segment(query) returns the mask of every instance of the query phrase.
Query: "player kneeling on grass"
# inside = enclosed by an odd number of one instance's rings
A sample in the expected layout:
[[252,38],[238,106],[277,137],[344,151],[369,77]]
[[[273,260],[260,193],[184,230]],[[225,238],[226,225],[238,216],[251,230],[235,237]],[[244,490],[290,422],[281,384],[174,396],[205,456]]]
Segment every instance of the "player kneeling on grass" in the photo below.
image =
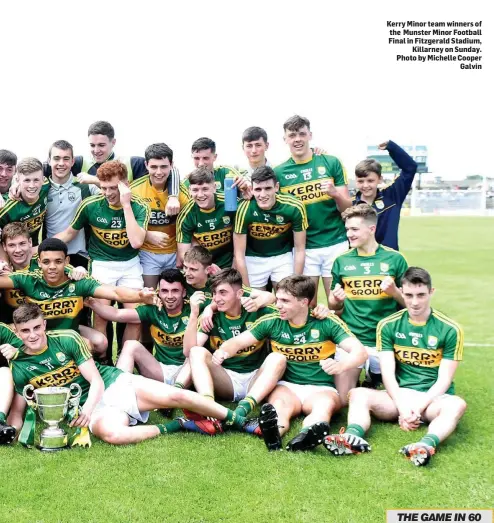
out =
[[[148,411],[163,408],[185,408],[205,416],[210,416],[240,427],[244,425],[246,419],[236,415],[230,410],[193,392],[176,388],[154,380],[95,363],[85,341],[74,331],[69,330],[46,332],[46,323],[41,310],[36,304],[25,304],[14,312],[14,328],[24,344],[24,350],[13,353],[11,364],[16,394],[13,400],[9,420],[18,431],[22,425],[22,418],[26,405],[22,392],[25,385],[31,384],[36,388],[47,385],[56,386],[78,383],[83,391],[79,416],[70,423],[74,427],[89,427],[93,434],[104,441],[117,445],[135,443],[164,434],[181,430],[181,425],[177,420],[166,424],[133,426],[139,421],[144,422],[148,420]],[[1,349],[4,355],[6,346]]]
[[347,429],[338,435],[330,435],[325,438],[324,446],[335,455],[356,454],[369,451],[371,446],[362,438],[371,425],[371,413],[378,419],[389,421],[398,420],[401,430],[414,431],[423,423],[429,423],[428,432],[419,442],[404,446],[400,451],[417,466],[426,465],[440,442],[445,440],[455,429],[466,408],[465,400],[454,394],[453,378],[459,362],[463,356],[463,330],[458,324],[430,306],[434,291],[429,273],[422,268],[410,267],[402,277],[402,291],[406,308],[380,321],[377,328],[377,341],[383,380],[386,390],[379,391],[363,388],[351,389]]
[[[324,319],[317,319],[310,316],[309,305],[316,293],[316,285],[309,276],[292,276],[281,279],[276,290],[276,306],[278,311],[260,318],[250,329],[227,341],[222,345],[220,354],[215,354],[215,359],[220,363],[244,349],[265,340],[270,340],[272,352],[286,356],[287,364],[284,375],[268,398],[269,403],[262,405],[260,416],[260,427],[268,450],[281,449],[281,434],[288,432],[290,419],[302,413],[306,415],[301,432],[287,444],[287,450],[309,450],[322,442],[324,436],[328,434],[331,415],[340,408],[340,400],[334,385],[334,376],[362,364],[367,357],[364,347],[352,334],[344,322],[332,314]],[[334,360],[336,345],[349,353],[349,357],[339,363]]]
[[[205,299],[204,293],[198,291],[192,295],[190,320],[184,338],[184,352],[189,355],[194,386],[198,393],[213,400],[215,395],[225,400],[240,402],[235,412],[245,416],[252,411],[263,398],[273,389],[285,370],[286,360],[282,354],[273,353],[266,357],[264,340],[257,341],[226,360],[221,344],[245,331],[261,317],[275,312],[274,307],[263,307],[249,312],[242,304],[243,293],[242,276],[236,269],[224,269],[212,278],[210,285],[213,295],[213,301],[216,311],[212,319],[212,327],[207,334],[201,327],[198,333],[197,328],[200,307]],[[257,419],[245,426],[244,430],[260,435]]]

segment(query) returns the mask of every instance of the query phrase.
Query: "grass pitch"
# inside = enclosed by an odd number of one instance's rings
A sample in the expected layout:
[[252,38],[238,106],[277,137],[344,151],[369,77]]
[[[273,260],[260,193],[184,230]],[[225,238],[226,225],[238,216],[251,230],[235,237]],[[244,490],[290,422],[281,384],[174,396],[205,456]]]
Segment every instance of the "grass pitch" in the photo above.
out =
[[[161,437],[135,446],[115,447],[95,441],[89,450],[79,449],[48,455],[18,446],[0,448],[0,522],[76,522],[164,521],[196,522],[231,521],[246,522],[271,521],[343,523],[369,523],[385,521],[385,508],[492,508],[494,504],[492,473],[494,463],[492,406],[494,402],[492,370],[494,363],[494,332],[492,314],[494,220],[486,218],[438,218],[404,218],[401,228],[401,247],[411,265],[420,265],[430,270],[437,290],[433,305],[464,325],[466,345],[463,362],[457,373],[457,392],[467,400],[469,407],[458,429],[441,448],[428,467],[416,468],[398,454],[398,448],[424,435],[424,428],[411,436],[392,424],[375,422],[367,436],[373,448],[371,454],[335,458],[322,447],[305,454],[268,453],[260,440],[244,434],[228,434],[214,439],[192,434],[180,434]],[[334,418],[331,425],[335,432],[346,422],[345,410]],[[284,441],[296,434],[301,425],[298,419]],[[162,420],[155,412],[151,420]]]

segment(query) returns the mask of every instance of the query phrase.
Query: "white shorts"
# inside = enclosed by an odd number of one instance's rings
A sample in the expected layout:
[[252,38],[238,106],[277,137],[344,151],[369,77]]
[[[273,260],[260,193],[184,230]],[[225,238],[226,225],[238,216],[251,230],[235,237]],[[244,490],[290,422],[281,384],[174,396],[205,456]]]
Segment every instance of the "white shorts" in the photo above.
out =
[[327,247],[314,249],[306,249],[305,262],[304,270],[303,274],[307,276],[314,276],[331,277],[331,272],[334,260],[337,256],[349,249],[348,241],[345,241],[338,244]]
[[122,373],[104,392],[103,396],[96,406],[92,414],[89,426],[91,432],[94,423],[102,417],[110,410],[122,412],[126,413],[129,418],[129,425],[135,425],[139,422],[146,423],[149,417],[149,412],[140,412],[137,405],[137,400],[134,385],[134,380],[137,376],[130,373]]
[[93,261],[91,265],[91,276],[104,284],[128,287],[134,289],[142,289],[144,285],[142,277],[143,272],[139,257],[139,256],[127,261]]
[[250,372],[245,373],[241,373],[227,369],[224,369],[230,378],[233,386],[234,396],[233,401],[237,402],[245,398],[247,394],[249,387],[251,383],[255,378],[258,369]]
[[266,257],[245,256],[250,286],[256,288],[265,287],[270,277],[272,281],[277,283],[285,277],[293,275],[294,271],[294,266],[293,253],[289,252],[281,255]]
[[[379,354],[376,347],[370,347],[364,346],[368,354],[368,359],[363,364],[357,367],[361,369],[364,368],[372,373],[377,374],[381,373],[379,357]],[[337,347],[336,352],[334,357],[335,361],[340,361],[344,359],[350,355],[347,352]]]
[[296,396],[303,405],[305,400],[312,395],[316,393],[325,391],[337,393],[335,394],[339,395],[339,394],[335,387],[320,385],[306,385],[296,384],[286,381],[282,380],[278,381],[277,385],[284,386],[291,390]]
[[163,382],[168,385],[174,385],[177,377],[181,370],[183,369],[184,365],[166,365],[160,362],[160,364],[163,374],[163,378],[164,376]]
[[159,275],[163,270],[176,267],[176,253],[166,254],[158,254],[145,251],[139,251],[139,256],[143,271],[143,275]]

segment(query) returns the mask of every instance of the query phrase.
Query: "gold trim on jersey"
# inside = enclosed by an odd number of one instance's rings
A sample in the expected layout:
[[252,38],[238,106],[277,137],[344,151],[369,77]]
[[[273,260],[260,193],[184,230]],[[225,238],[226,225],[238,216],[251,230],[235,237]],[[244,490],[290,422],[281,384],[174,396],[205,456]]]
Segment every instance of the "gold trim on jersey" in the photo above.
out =
[[72,359],[66,364],[56,369],[50,371],[42,375],[36,376],[30,379],[29,382],[31,384],[36,388],[51,386],[61,386],[71,382],[81,374],[77,365]]
[[442,348],[434,349],[423,349],[415,347],[405,346],[394,344],[395,357],[400,363],[408,365],[431,368],[439,367],[442,359],[443,350]]
[[321,182],[328,180],[335,180],[331,177],[321,179],[311,180],[289,186],[283,187],[281,189],[282,193],[288,193],[295,196],[306,205],[334,199],[321,190]]
[[376,349],[380,352],[382,349],[382,330],[386,325],[395,321],[399,321],[405,312],[407,312],[407,309],[403,309],[396,312],[385,318],[378,323],[376,330]]
[[353,300],[371,300],[392,299],[389,295],[382,291],[381,284],[387,276],[372,276],[353,276],[352,277],[346,276],[342,277],[343,287],[347,298]]
[[294,344],[286,344],[271,340],[271,351],[280,353],[286,357],[288,361],[304,362],[315,361],[322,361],[334,355],[336,351],[336,346],[334,342],[328,340],[320,342],[314,342],[296,345]]
[[160,329],[154,325],[151,325],[150,331],[152,337],[156,344],[166,347],[183,347],[183,338],[185,330],[181,332],[175,333],[167,333]]
[[[262,348],[264,343],[263,339],[255,344],[240,350],[233,357],[244,357],[248,356],[257,352]],[[210,348],[214,350],[218,350],[225,341],[217,336],[210,336],[209,339]]]
[[459,361],[463,359],[464,332],[462,327],[457,323],[449,318],[439,311],[432,309],[432,315],[439,320],[454,329],[456,333],[456,340],[454,356],[454,360]]
[[115,248],[119,249],[127,247],[129,245],[129,241],[126,229],[119,230],[113,229],[102,229],[91,225],[91,228],[96,237],[106,245]]
[[26,302],[37,304],[42,309],[45,319],[48,320],[64,318],[76,318],[83,308],[83,298],[75,296],[76,297],[63,297],[54,299],[38,300],[28,297],[25,298]]
[[200,244],[204,247],[209,250],[213,250],[221,247],[228,244],[232,241],[232,226],[228,226],[230,227],[209,232],[209,231],[202,233],[194,232],[193,235]]

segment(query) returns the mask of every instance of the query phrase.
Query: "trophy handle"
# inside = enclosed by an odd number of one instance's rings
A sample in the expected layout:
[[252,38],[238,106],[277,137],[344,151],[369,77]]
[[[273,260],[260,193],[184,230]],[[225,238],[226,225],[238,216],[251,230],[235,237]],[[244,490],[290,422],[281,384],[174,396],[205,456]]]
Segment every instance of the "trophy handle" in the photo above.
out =
[[28,384],[24,387],[23,392],[23,396],[26,401],[28,405],[33,406],[34,402],[35,395],[34,393],[35,389],[33,385],[32,384]]
[[[80,385],[76,383],[72,383],[69,388],[70,392],[70,398],[71,400],[75,400],[79,398],[82,394],[82,389]],[[72,391],[76,390],[75,391],[75,392]]]

